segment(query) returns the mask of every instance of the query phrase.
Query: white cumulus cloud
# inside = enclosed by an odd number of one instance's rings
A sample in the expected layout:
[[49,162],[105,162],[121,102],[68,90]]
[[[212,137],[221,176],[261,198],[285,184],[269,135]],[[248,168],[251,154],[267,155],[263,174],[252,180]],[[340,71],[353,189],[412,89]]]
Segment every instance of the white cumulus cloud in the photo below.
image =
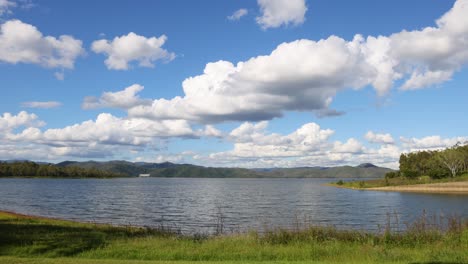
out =
[[400,60],[400,68],[406,68],[406,70],[400,70],[404,73],[409,73],[413,76],[403,84],[402,89],[416,89],[425,87],[442,82],[447,80],[468,61],[468,19],[466,15],[468,12],[468,0],[457,0],[454,4],[453,8],[436,21],[436,27],[427,27],[421,30],[409,31],[404,31],[390,36],[392,48],[391,55]]
[[219,138],[223,137],[223,132],[214,127],[215,126],[210,125],[206,125],[204,130],[200,133],[203,136],[214,137]]
[[257,23],[264,29],[271,28],[275,28],[279,27],[283,25],[290,25],[288,24],[297,25],[302,24],[305,20],[305,15],[307,8],[305,0],[257,0],[262,15],[256,18]]
[[179,138],[222,137],[222,132],[212,126],[206,126],[195,131],[186,120],[168,120],[158,121],[136,118],[120,118],[107,113],[100,113],[95,120],[89,120],[60,128],[40,129],[46,124],[35,115],[24,111],[14,115],[5,112],[0,118],[0,157],[14,146],[17,146],[18,150],[11,153],[11,157],[25,153],[24,159],[32,156],[21,150],[33,148],[43,151],[43,159],[58,159],[66,157],[95,158],[113,157],[117,153],[127,153],[134,150],[143,152],[148,149],[153,150],[158,149],[162,142],[171,138]]
[[364,149],[363,145],[360,142],[353,138],[351,138],[346,141],[346,142],[343,143],[338,141],[334,143],[334,148],[333,146],[332,152],[341,153],[359,153],[363,151]]
[[279,45],[270,55],[254,57],[244,62],[240,62],[235,65],[227,61],[220,61],[207,64],[203,74],[188,78],[183,82],[184,97],[176,97],[170,100],[162,99],[154,100],[151,106],[139,106],[129,110],[129,115],[158,119],[183,119],[201,122],[242,121],[251,121],[264,120],[282,116],[284,111],[309,111],[326,109],[337,92],[349,86],[359,88],[369,83],[374,74],[373,69],[367,64],[362,62],[362,56],[360,45],[362,38],[355,38],[351,43],[334,36],[327,39],[318,41],[300,40]]
[[265,167],[288,167],[321,166],[356,165],[369,162],[382,166],[398,167],[397,162],[402,150],[396,145],[383,145],[378,148],[366,148],[358,139],[350,138],[344,141],[332,141],[331,138],[335,131],[330,129],[324,129],[315,123],[307,123],[290,133],[285,135],[267,132],[268,122],[263,121],[256,123],[247,122],[232,130],[226,138],[234,143],[232,150],[202,155],[194,155],[195,160],[204,164],[220,166],[234,166],[260,168]]
[[322,129],[315,123],[309,123],[305,124],[293,132],[287,135],[283,135],[275,133],[268,133],[266,129],[269,123],[264,121],[255,124],[248,122],[242,124],[237,128],[231,131],[229,135],[229,139],[234,142],[234,148],[232,151],[213,154],[212,157],[223,158],[230,156],[243,158],[276,157],[297,157],[309,154],[324,149],[330,136],[335,132],[329,129]]
[[130,68],[129,64],[133,61],[137,61],[140,67],[154,67],[154,63],[159,60],[166,61],[170,61],[175,58],[175,54],[161,47],[167,42],[167,37],[163,35],[159,37],[150,37],[148,38],[131,32],[127,35],[123,35],[119,37],[116,37],[112,40],[103,39],[92,42],[92,50],[96,53],[101,53],[107,56],[105,63],[108,69],[117,70],[126,70]]
[[394,144],[395,142],[391,134],[387,133],[386,134],[380,133],[374,133],[373,131],[369,131],[364,135],[365,139],[372,143],[383,144]]
[[358,140],[354,138],[349,138],[342,141],[332,141],[332,136],[336,131],[329,129],[324,129],[315,123],[306,123],[291,133],[285,135],[267,132],[268,122],[263,121],[256,123],[247,122],[232,130],[226,138],[233,142],[233,148],[227,151],[211,153],[206,155],[194,155],[195,161],[212,166],[230,167],[234,166],[255,168],[288,167],[337,166],[350,165],[354,166],[363,163],[372,163],[376,165],[398,169],[398,163],[401,153],[423,150],[436,150],[452,146],[458,142],[462,143],[468,141],[468,137],[444,138],[440,136],[432,136],[408,139],[401,137],[400,142],[396,142],[387,134],[377,134],[373,132],[370,138],[381,145],[377,147],[367,148]]
[[62,68],[73,69],[76,58],[84,53],[82,46],[82,41],[74,38],[68,35],[62,35],[57,38],[50,36],[44,36],[37,28],[32,25],[24,23],[19,20],[10,20],[0,25],[0,62],[4,62],[13,64],[22,63],[36,64],[50,68]]
[[409,151],[432,150],[436,150],[451,147],[458,143],[464,143],[468,142],[468,137],[443,138],[437,135],[429,136],[421,138],[410,138],[400,137],[400,141],[401,141],[403,146]]
[[5,113],[1,116],[0,117],[0,131],[2,131],[2,133],[9,132],[14,129],[24,126],[25,127],[40,127],[45,125],[45,123],[39,119],[37,115],[32,113],[29,113],[25,111],[21,111],[16,115],[14,115],[10,113]]
[[82,104],[83,109],[108,108],[117,108],[128,109],[140,105],[146,105],[151,104],[151,100],[141,99],[137,94],[145,88],[138,84],[134,84],[121,91],[115,92],[105,92],[98,98],[91,96],[85,98]]
[[402,90],[424,88],[450,79],[455,72],[468,62],[468,21],[462,16],[468,12],[468,0],[458,0],[452,9],[436,21],[437,27],[430,27],[414,31],[402,31],[389,36],[365,37],[357,35],[349,41],[334,35],[317,41],[305,39],[280,44],[270,54],[253,57],[235,64],[228,61],[219,61],[206,64],[203,74],[185,79],[182,84],[184,95],[169,99],[156,99],[149,105],[135,106],[128,111],[130,116],[158,119],[181,119],[203,123],[212,123],[228,121],[260,121],[282,116],[285,111],[312,111],[319,116],[338,115],[343,113],[329,108],[336,94],[344,89],[359,89],[371,85],[380,96],[386,95],[398,80],[403,83]]
[[401,90],[413,90],[420,89],[436,84],[444,82],[450,79],[454,72],[450,70],[448,71],[428,71],[421,73],[417,71],[413,72],[410,78],[402,85]]

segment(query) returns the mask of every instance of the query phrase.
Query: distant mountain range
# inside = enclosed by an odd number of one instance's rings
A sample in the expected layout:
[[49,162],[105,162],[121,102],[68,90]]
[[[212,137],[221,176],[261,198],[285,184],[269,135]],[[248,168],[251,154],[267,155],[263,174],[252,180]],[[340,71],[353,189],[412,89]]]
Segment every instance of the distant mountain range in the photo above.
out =
[[119,161],[98,162],[94,161],[79,162],[75,161],[65,161],[55,165],[61,167],[78,167],[88,169],[95,169],[118,174],[130,177],[135,177],[141,174],[150,174],[151,177],[177,177],[200,178],[252,178],[256,177],[265,178],[379,178],[384,177],[385,173],[392,171],[391,169],[376,166],[369,163],[365,163],[357,166],[321,167],[276,168],[258,169],[230,168],[224,168],[206,167],[189,164],[176,164],[168,162],[160,163],[154,163]]

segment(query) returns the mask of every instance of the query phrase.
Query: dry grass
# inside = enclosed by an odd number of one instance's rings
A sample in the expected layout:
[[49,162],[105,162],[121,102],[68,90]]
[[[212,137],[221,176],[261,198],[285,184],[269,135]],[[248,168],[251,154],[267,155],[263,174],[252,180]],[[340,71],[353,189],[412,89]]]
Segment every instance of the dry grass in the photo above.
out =
[[455,182],[441,183],[423,184],[413,185],[393,186],[375,187],[371,188],[367,188],[368,190],[389,191],[415,192],[419,192],[442,193],[451,193],[468,194],[468,182],[466,181],[464,182]]

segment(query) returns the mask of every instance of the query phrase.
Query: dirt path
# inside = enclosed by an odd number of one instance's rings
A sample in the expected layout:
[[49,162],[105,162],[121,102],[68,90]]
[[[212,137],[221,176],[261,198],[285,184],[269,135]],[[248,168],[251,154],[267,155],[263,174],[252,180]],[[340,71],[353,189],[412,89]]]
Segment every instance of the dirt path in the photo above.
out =
[[463,182],[454,182],[442,183],[424,184],[412,185],[392,186],[380,187],[370,188],[366,188],[366,190],[388,191],[411,192],[417,192],[440,193],[445,193],[464,194],[468,195],[468,181]]

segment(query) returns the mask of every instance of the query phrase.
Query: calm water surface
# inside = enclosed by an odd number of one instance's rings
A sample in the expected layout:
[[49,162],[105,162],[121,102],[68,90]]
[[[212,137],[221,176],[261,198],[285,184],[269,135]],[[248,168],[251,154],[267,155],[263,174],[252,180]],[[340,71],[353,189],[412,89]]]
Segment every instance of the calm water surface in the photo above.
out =
[[288,227],[294,224],[296,218],[318,225],[332,225],[342,228],[377,230],[380,225],[385,225],[389,213],[398,213],[400,224],[421,216],[424,209],[428,214],[447,215],[456,214],[463,217],[468,217],[468,196],[457,195],[427,194],[388,192],[360,191],[329,187],[322,185],[334,179],[222,179],[156,178],[127,178],[120,179],[0,179],[0,210],[6,210],[20,213],[76,220],[126,225],[157,226],[162,225],[178,228],[187,233],[200,232],[213,232],[220,215],[223,217],[225,230],[260,229],[265,226]]

